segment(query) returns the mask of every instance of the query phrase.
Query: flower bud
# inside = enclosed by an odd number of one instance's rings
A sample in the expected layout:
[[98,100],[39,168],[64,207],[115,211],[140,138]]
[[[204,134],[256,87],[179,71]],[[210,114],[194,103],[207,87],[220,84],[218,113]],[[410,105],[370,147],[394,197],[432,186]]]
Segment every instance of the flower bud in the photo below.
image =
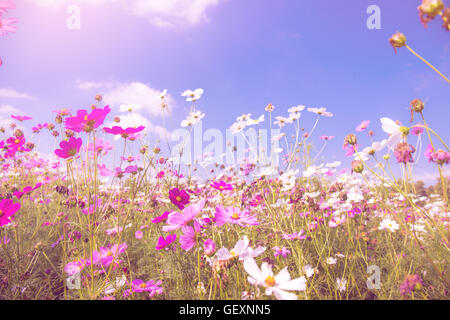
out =
[[272,104],[268,104],[265,108],[266,111],[271,112],[274,110],[274,106]]
[[95,100],[99,102],[102,101],[102,96],[99,94],[98,93],[95,97]]
[[17,129],[14,131],[14,136],[18,138],[23,137],[24,135],[22,131],[23,130]]
[[393,34],[389,40],[390,44],[391,44],[395,51],[396,54],[397,52],[397,48],[400,48],[406,45],[406,38],[404,34],[399,32],[396,32],[394,35]]
[[364,165],[362,161],[358,160],[354,160],[353,162],[352,160],[352,172],[361,173],[362,173],[364,169]]
[[54,129],[55,127],[56,126],[52,123],[49,123],[47,126],[48,130],[50,131]]
[[63,120],[61,115],[57,115],[55,119],[55,122],[59,124],[60,124],[64,121]]
[[419,99],[414,99],[410,104],[411,116],[411,120],[409,121],[413,122],[414,120],[414,112],[421,113],[424,109],[424,103]]
[[419,12],[419,16],[421,21],[424,25],[426,27],[428,22],[429,22],[434,19],[437,15],[441,14],[444,9],[444,5],[442,1],[440,0],[423,0],[421,6],[420,4],[417,8]]
[[155,154],[159,154],[161,151],[162,150],[158,147],[155,147],[153,150],[153,151]]
[[114,118],[114,122],[119,123],[120,121],[120,117],[116,116]]
[[348,134],[344,140],[344,145],[351,145],[353,146],[357,144],[357,139],[355,134]]

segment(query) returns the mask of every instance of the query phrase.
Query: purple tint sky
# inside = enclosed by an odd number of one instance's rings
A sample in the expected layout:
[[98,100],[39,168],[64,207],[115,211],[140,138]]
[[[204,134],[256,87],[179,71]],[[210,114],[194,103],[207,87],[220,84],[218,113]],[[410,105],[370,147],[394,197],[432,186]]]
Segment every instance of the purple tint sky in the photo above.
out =
[[[367,1],[363,0],[341,1],[304,1],[218,0],[204,11],[208,19],[200,19],[193,24],[179,20],[174,28],[161,28],[149,22],[151,17],[135,15],[116,4],[88,5],[81,3],[81,30],[70,30],[66,27],[67,5],[43,7],[33,4],[31,0],[16,0],[17,8],[4,16],[19,18],[17,33],[0,38],[0,54],[4,63],[0,70],[0,88],[7,88],[31,95],[34,99],[0,98],[0,105],[10,105],[33,117],[32,124],[53,121],[50,111],[66,107],[75,109],[93,104],[93,96],[103,90],[80,90],[76,82],[121,83],[141,82],[156,90],[168,89],[173,98],[172,115],[167,124],[170,129],[176,129],[188,113],[189,105],[179,94],[186,89],[204,88],[205,92],[197,107],[206,114],[202,128],[227,129],[242,113],[252,113],[255,118],[264,113],[264,107],[271,102],[276,108],[274,115],[287,116],[287,108],[301,104],[310,107],[326,107],[335,117],[321,119],[315,132],[317,137],[323,134],[335,136],[323,154],[328,162],[345,159],[342,144],[345,135],[352,132],[364,120],[370,120],[377,142],[387,136],[381,131],[379,119],[384,116],[409,124],[409,102],[416,98],[427,100],[425,114],[427,120],[446,142],[450,140],[450,133],[448,129],[450,92],[445,81],[403,47],[396,56],[387,39],[398,30],[406,34],[409,45],[430,61],[444,74],[450,75],[450,34],[442,28],[440,19],[431,22],[426,30],[420,22],[416,8],[421,1]],[[368,30],[366,8],[373,3],[381,7],[381,30]],[[315,119],[311,113],[303,112],[302,120],[306,128],[311,127]],[[434,168],[424,164],[423,154],[419,174],[425,174]],[[147,116],[154,125],[161,125],[161,116]],[[368,146],[369,138],[361,138],[362,147]],[[317,148],[322,147],[319,139],[313,139]]]

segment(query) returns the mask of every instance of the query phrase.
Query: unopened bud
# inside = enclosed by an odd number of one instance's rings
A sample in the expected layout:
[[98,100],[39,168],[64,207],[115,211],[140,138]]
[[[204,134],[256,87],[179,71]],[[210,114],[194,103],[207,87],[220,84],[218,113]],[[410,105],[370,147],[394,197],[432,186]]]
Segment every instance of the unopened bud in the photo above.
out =
[[394,35],[393,34],[389,40],[390,44],[391,44],[395,51],[396,54],[397,52],[397,48],[400,48],[406,45],[406,37],[403,33],[397,32]]
[[358,160],[354,160],[353,162],[352,160],[352,172],[361,173],[362,173],[364,169],[364,165],[362,161]]
[[102,101],[102,96],[99,94],[98,93],[95,97],[95,100],[99,102]]

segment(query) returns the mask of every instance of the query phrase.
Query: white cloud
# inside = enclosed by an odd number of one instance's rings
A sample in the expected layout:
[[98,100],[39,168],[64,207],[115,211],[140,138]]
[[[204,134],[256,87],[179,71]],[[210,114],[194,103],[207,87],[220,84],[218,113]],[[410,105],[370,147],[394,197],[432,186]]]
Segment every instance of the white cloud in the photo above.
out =
[[[116,82],[97,82],[82,82],[78,79],[76,84],[79,89],[86,90],[101,90],[105,93],[97,92],[103,95],[103,102],[118,110],[121,105],[134,105],[138,107],[136,109],[142,110],[152,116],[163,116],[163,111],[160,96],[164,90],[155,89],[141,82],[122,83]],[[170,107],[165,111],[165,115],[170,115],[170,111],[175,107],[175,101],[171,95],[166,95],[166,101]]]
[[13,98],[30,99],[34,99],[35,98],[26,93],[22,93],[17,91],[13,89],[7,88],[0,88],[0,98]]
[[[414,175],[413,176],[415,182],[419,181],[419,180],[423,181],[426,185],[432,184],[436,184],[440,178],[440,176],[436,168],[436,172],[431,172]],[[445,177],[450,177],[450,169],[445,167],[442,172]]]
[[[78,0],[77,3],[81,5],[105,5],[118,4],[134,15],[147,18],[150,23],[158,27],[163,28],[197,24],[203,21],[209,21],[206,12],[208,8],[217,6],[222,0]],[[34,4],[45,7],[58,7],[65,5],[73,4],[66,0],[28,0]]]

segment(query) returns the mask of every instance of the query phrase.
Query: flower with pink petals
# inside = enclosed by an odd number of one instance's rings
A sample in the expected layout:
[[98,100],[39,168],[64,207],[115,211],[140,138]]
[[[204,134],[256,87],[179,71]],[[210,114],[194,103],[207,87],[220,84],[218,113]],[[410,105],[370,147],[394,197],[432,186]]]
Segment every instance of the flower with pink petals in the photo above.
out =
[[241,226],[250,225],[257,225],[259,224],[257,220],[256,215],[252,215],[247,211],[243,211],[236,207],[229,207],[225,209],[221,204],[216,207],[215,220],[217,226],[221,226],[226,223],[237,224]]
[[13,203],[13,201],[9,199],[2,199],[0,202],[0,226],[3,226],[8,224],[11,223],[14,218],[15,213],[20,209],[21,205],[20,203]]
[[205,200],[203,199],[197,204],[193,204],[183,209],[182,213],[177,212],[173,212],[169,214],[167,221],[168,225],[163,227],[163,231],[168,232],[176,230],[185,226],[197,216],[203,208],[205,204]]
[[63,141],[59,144],[61,149],[57,149],[56,148],[55,153],[58,157],[66,159],[73,157],[77,154],[79,153],[82,143],[82,139],[80,138],[76,138],[72,137],[67,141]]

